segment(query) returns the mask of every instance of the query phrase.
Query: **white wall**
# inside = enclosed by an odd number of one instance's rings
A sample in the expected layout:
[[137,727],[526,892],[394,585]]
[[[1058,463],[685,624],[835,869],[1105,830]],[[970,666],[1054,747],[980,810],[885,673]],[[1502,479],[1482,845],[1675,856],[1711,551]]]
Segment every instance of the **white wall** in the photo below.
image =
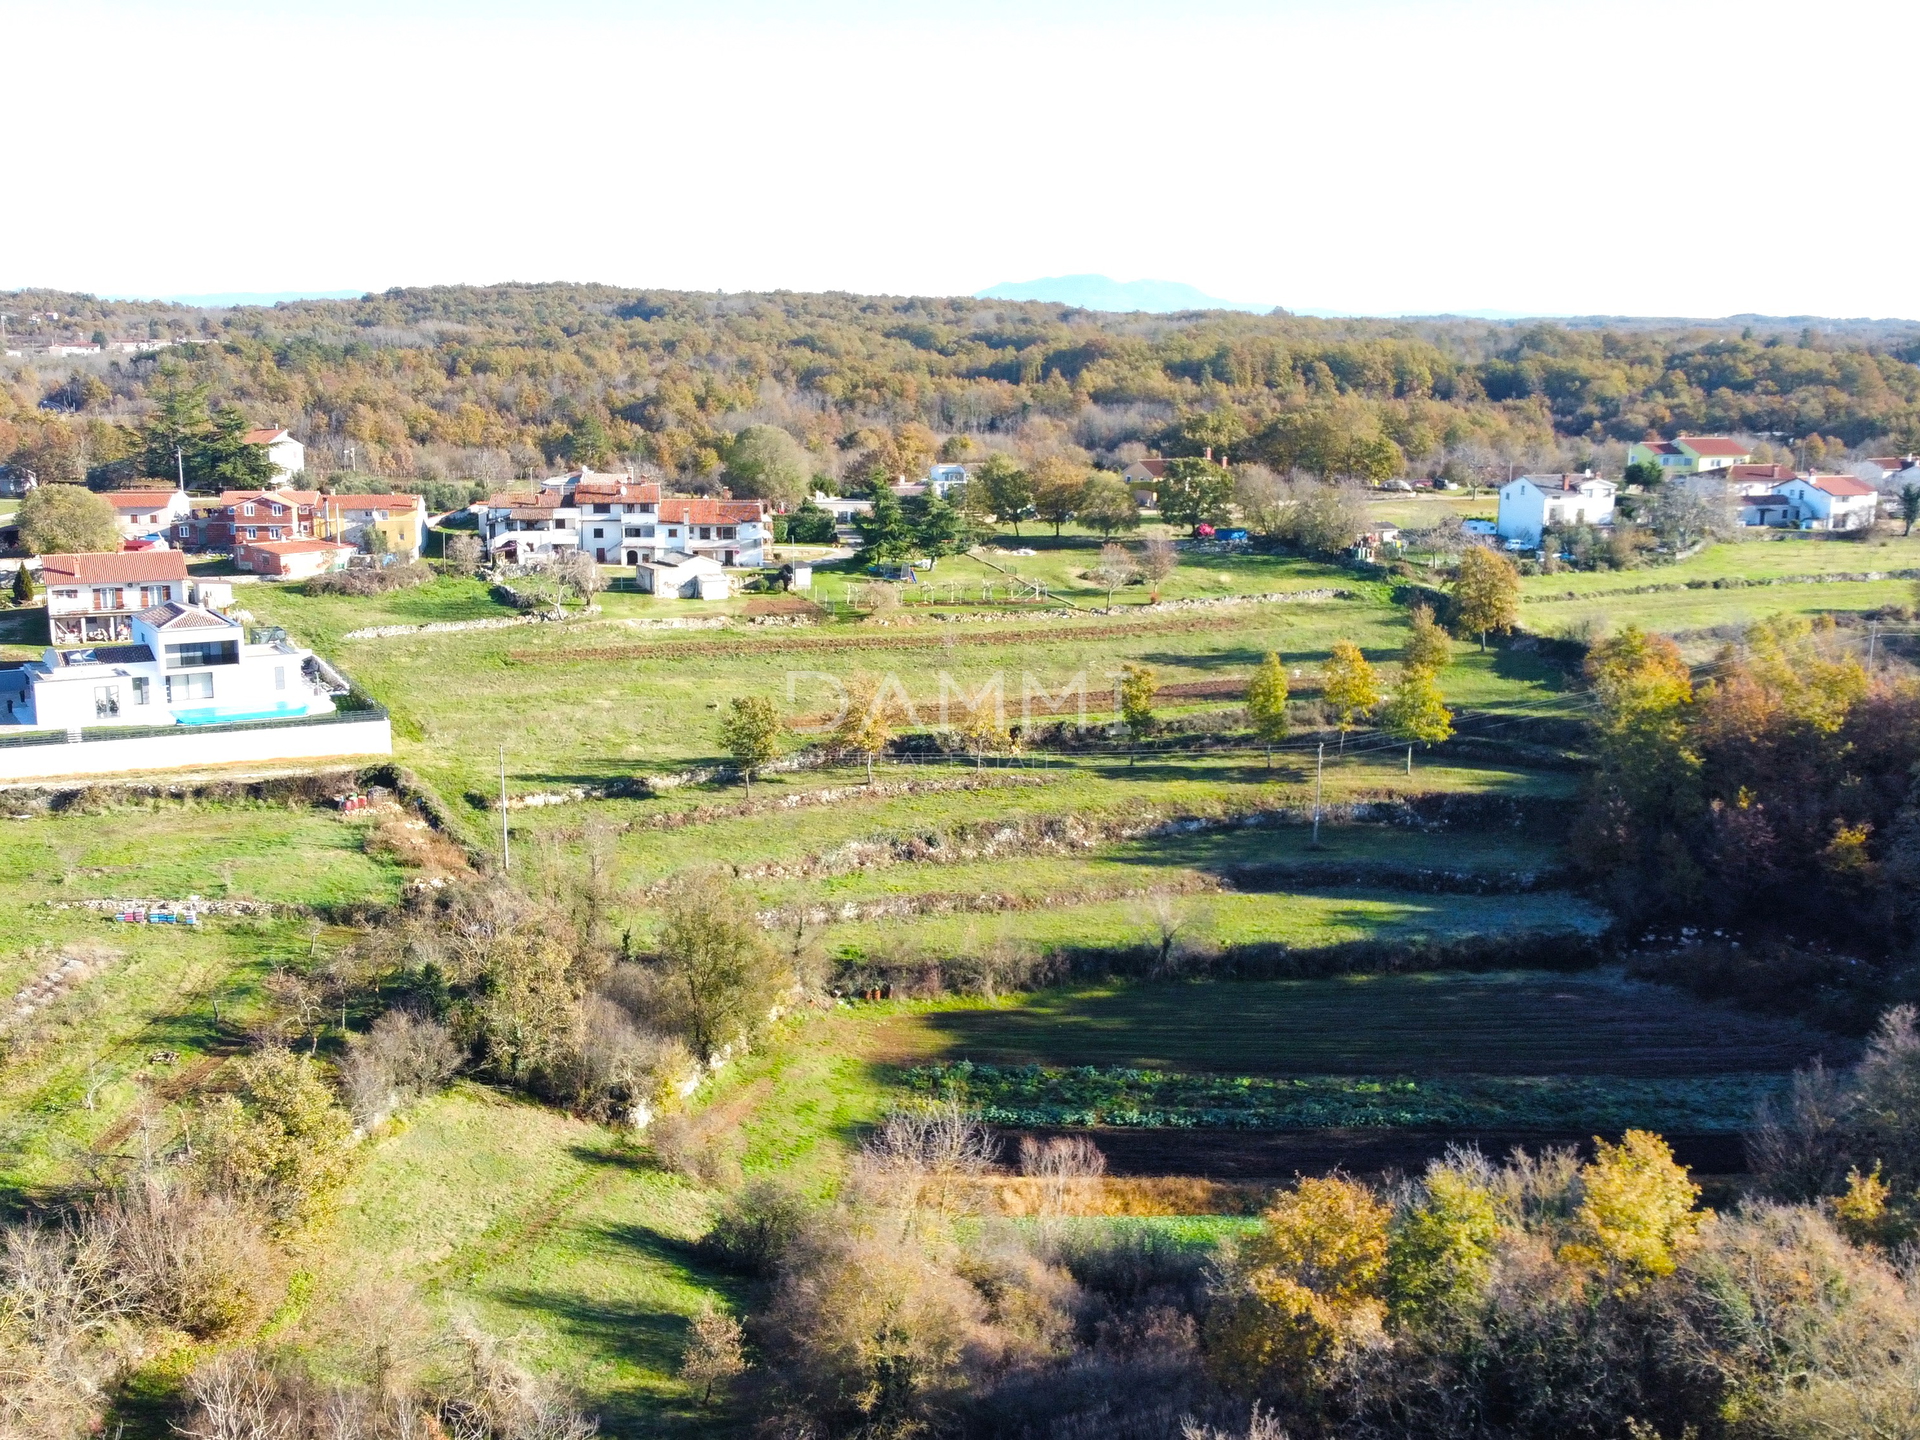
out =
[[384,717],[362,721],[305,725],[292,724],[252,730],[202,732],[189,727],[164,736],[34,745],[0,745],[0,782],[297,759],[326,759],[392,754],[390,722]]

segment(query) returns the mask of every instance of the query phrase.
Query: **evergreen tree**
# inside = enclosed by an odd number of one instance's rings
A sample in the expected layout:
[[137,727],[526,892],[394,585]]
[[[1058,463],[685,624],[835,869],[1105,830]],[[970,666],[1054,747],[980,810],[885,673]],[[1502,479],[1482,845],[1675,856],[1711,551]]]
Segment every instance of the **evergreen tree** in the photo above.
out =
[[885,481],[876,481],[870,488],[872,511],[857,522],[863,544],[857,558],[862,563],[906,561],[913,553],[917,542],[914,529],[899,499]]

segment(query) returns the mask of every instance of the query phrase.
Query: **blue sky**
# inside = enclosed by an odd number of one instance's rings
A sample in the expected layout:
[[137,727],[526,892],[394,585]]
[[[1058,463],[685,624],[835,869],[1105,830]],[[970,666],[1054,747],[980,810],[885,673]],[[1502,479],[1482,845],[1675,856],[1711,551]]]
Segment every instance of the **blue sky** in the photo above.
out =
[[1082,272],[1181,281],[1230,298],[1361,312],[1920,314],[1910,106],[1886,59],[1915,52],[1920,7],[1835,0],[1816,6],[1712,0],[1357,0],[1353,3],[804,3],[635,4],[604,0],[420,0],[29,5],[0,0],[0,25],[18,55],[86,53],[11,117],[16,182],[0,237],[0,287],[39,283],[117,294],[359,289],[404,284],[560,279],[695,288],[835,288],[888,293],[968,293],[999,282]]

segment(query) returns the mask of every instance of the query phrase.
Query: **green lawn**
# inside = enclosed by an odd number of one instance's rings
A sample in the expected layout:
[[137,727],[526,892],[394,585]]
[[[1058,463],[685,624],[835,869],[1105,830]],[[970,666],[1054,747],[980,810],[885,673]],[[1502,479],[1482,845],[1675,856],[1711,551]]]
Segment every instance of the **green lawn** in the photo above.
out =
[[1824,612],[1862,612],[1914,602],[1914,584],[1910,581],[1885,580],[1696,590],[1632,595],[1602,593],[1557,603],[1533,600],[1522,605],[1522,625],[1548,635],[1619,629],[1631,623],[1660,633],[1684,635],[1721,626],[1749,624],[1774,614],[1812,615]]
[[1087,985],[1004,1000],[897,1006],[897,1014],[877,1022],[876,1049],[906,1064],[966,1059],[1000,1065],[1108,1066],[1250,1075],[1602,1075],[1676,1078],[1752,1072],[1783,1073],[1819,1054],[1842,1055],[1831,1038],[1788,1021],[1731,1011],[1605,971],[1565,974],[1511,972],[1352,976],[1327,980]]
[[[1273,893],[1181,896],[1172,905],[1188,942],[1197,945],[1278,945],[1307,950],[1358,942],[1403,942],[1522,932],[1601,931],[1608,921],[1604,913],[1571,894],[1560,892],[1492,896],[1420,895],[1382,889],[1313,889],[1303,886]],[[909,919],[864,919],[831,926],[831,945],[875,959],[900,961],[975,953],[1003,943],[1041,951],[1059,948],[1132,949],[1159,945],[1161,917],[1157,904],[1145,896],[1081,903],[1073,896],[1063,906],[983,914],[941,914]]]

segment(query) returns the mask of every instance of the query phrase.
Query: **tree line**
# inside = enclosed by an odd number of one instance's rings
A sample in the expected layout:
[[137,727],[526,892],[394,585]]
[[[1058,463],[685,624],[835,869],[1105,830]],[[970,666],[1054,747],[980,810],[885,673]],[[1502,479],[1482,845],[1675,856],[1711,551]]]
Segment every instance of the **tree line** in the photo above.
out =
[[210,313],[73,296],[21,295],[110,329],[164,328],[183,344],[110,363],[16,361],[0,389],[0,456],[58,480],[138,471],[157,479],[166,460],[129,435],[169,391],[204,387],[215,403],[294,430],[320,467],[408,479],[497,483],[555,464],[650,464],[674,479],[754,493],[791,487],[794,456],[769,430],[793,440],[803,473],[863,483],[874,464],[902,474],[960,434],[1032,459],[1053,453],[1123,463],[1129,446],[1173,457],[1254,459],[1279,472],[1363,479],[1410,469],[1494,472],[1579,444],[1631,441],[1650,431],[1735,431],[1899,449],[1920,444],[1920,351],[1911,334],[1742,333],[1675,326],[1492,325],[1466,321],[1328,321],[1281,315],[1112,316],[1023,302],[779,294],[730,297],[558,285],[400,290],[369,298]]

